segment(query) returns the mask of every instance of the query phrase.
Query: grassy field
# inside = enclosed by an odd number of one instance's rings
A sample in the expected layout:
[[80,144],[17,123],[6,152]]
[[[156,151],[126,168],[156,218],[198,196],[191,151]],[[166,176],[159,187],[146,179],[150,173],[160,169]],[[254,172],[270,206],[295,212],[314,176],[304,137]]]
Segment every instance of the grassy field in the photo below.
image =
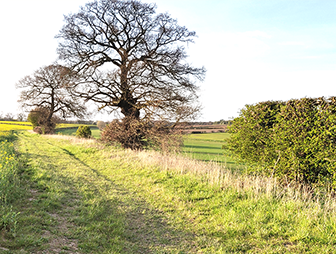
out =
[[[72,128],[70,129],[56,129],[56,134],[62,135],[75,136],[76,134],[77,128]],[[97,139],[99,139],[101,136],[100,130],[95,126],[90,126],[91,132],[93,137]]]
[[222,145],[226,145],[226,141],[231,135],[227,133],[205,133],[203,134],[190,134],[185,136],[184,141],[184,146],[182,150],[182,154],[190,158],[204,161],[209,162],[214,162],[222,164],[228,168],[235,170],[241,170],[245,167],[241,164],[237,163],[237,162],[227,149],[222,149]]
[[95,125],[79,124],[74,124],[60,123],[61,124],[57,124],[56,128],[69,128],[73,127],[86,126],[84,125],[91,127],[89,128],[94,128],[98,127]]
[[4,150],[9,151],[13,142],[18,153],[11,153],[16,166],[11,168],[20,180],[15,189],[19,190],[16,199],[10,199],[11,221],[5,216],[1,217],[3,222],[0,240],[0,252],[5,253],[333,253],[336,248],[336,202],[326,195],[313,199],[308,192],[280,188],[274,179],[250,177],[246,175],[234,174],[230,171],[209,163],[193,161],[185,158],[164,156],[154,152],[135,152],[103,146],[95,141],[72,138],[59,135],[44,136],[23,132],[10,139],[5,136],[8,144]]
[[[226,141],[229,137],[229,133],[207,133],[203,134],[191,134],[185,135],[184,141],[184,145],[182,149],[182,155],[190,158],[208,162],[214,162],[222,164],[229,168],[234,169],[232,170],[241,169],[245,168],[241,164],[237,163],[227,150],[222,150],[222,145],[226,143]],[[60,129],[56,130],[56,134],[75,136],[76,130],[78,129]],[[97,128],[91,128],[92,134],[94,138],[101,138],[100,130]]]
[[[32,126],[31,123],[27,122],[7,121],[0,121],[0,132],[2,131],[6,131],[15,130],[13,131],[22,130],[32,130]],[[56,134],[69,135],[75,135],[78,126],[82,126],[84,124],[57,124],[56,129]],[[89,125],[91,129],[92,133],[93,138],[100,138],[100,132],[98,128],[94,125]],[[67,128],[71,128],[72,129],[67,129]],[[25,125],[30,125],[28,126]]]

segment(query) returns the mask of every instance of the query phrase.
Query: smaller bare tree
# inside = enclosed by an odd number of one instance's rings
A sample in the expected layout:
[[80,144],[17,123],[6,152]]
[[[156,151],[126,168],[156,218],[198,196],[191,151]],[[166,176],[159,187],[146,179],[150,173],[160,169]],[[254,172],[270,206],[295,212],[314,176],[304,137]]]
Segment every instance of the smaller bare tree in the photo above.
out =
[[45,118],[43,122],[46,133],[52,133],[54,130],[54,126],[53,119],[57,116],[63,118],[74,116],[80,118],[84,117],[86,110],[82,100],[72,95],[69,90],[76,78],[76,76],[66,67],[55,64],[40,68],[39,70],[35,71],[33,75],[27,76],[19,81],[16,86],[18,88],[23,89],[19,101],[18,101],[24,109],[29,110],[37,108],[43,109],[48,113],[43,114]]
[[17,116],[17,120],[21,122],[26,120],[27,118],[27,116],[23,113],[18,113]]
[[6,121],[12,121],[14,119],[14,115],[11,113],[7,113],[4,118]]

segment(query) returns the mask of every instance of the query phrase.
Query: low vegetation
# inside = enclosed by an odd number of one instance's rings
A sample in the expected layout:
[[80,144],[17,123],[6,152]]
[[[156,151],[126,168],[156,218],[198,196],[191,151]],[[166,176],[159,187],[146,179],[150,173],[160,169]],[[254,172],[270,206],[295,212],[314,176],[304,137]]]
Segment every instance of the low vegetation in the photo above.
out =
[[[13,223],[9,228],[3,228],[3,236],[0,240],[0,248],[6,253],[34,253],[38,252],[59,253],[236,253],[246,252],[257,253],[317,253],[332,253],[336,246],[336,202],[324,192],[313,195],[309,189],[303,186],[282,186],[277,183],[276,179],[233,172],[222,165],[166,155],[153,151],[143,151],[139,152],[106,146],[92,139],[87,140],[59,135],[42,136],[21,132],[15,142],[18,154],[14,152],[14,161],[23,161],[15,168],[20,169],[15,173],[21,190],[25,190],[18,199],[11,200]],[[12,150],[14,139],[7,141]]]
[[230,147],[233,152],[243,160],[258,165],[251,170],[255,171],[258,167],[264,174],[280,177],[289,181],[294,181],[309,184],[313,186],[336,186],[336,159],[336,130],[334,125],[336,118],[336,97],[329,98],[306,98],[284,102],[269,101],[247,106],[242,110],[240,116],[234,119],[230,128],[232,135],[230,142]]
[[13,203],[18,200],[22,197],[22,190],[20,184],[20,180],[18,176],[19,172],[21,168],[20,162],[16,155],[14,148],[13,142],[16,137],[13,133],[0,131],[0,230],[8,233],[10,237],[15,237],[17,228],[17,221],[20,211],[14,208],[13,207]]
[[90,138],[92,135],[91,130],[89,126],[83,125],[85,126],[79,126],[76,132],[76,136],[80,138]]
[[242,164],[237,162],[237,158],[234,157],[230,151],[226,147],[228,139],[230,138],[230,134],[226,133],[205,133],[203,134],[189,134],[184,136],[184,144],[182,148],[182,155],[194,159],[209,162],[215,162],[223,165],[233,170],[237,170],[241,171],[245,169],[245,166]]

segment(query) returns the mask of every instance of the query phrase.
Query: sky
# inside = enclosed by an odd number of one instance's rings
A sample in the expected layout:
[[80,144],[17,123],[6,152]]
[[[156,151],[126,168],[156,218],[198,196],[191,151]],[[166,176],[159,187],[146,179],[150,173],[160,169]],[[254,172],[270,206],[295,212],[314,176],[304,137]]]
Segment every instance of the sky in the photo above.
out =
[[[141,0],[147,3],[157,3],[157,13],[169,13],[181,26],[185,26],[191,31],[195,31],[197,35],[196,42],[187,46],[188,62],[196,67],[204,66],[207,71],[205,80],[198,83],[200,99],[203,109],[199,121],[217,121],[221,119],[227,120],[238,116],[241,109],[246,105],[268,100],[285,100],[306,97],[336,96],[336,1],[330,0],[174,0]],[[0,112],[18,114],[21,110],[18,103],[19,92],[14,85],[26,75],[31,75],[36,70],[57,60],[56,48],[59,42],[54,38],[65,23],[63,15],[78,12],[79,8],[90,0],[16,0],[10,1],[0,0],[0,48],[1,52],[0,63],[1,88],[0,99]],[[92,117],[96,120],[111,120],[111,116],[100,114]]]

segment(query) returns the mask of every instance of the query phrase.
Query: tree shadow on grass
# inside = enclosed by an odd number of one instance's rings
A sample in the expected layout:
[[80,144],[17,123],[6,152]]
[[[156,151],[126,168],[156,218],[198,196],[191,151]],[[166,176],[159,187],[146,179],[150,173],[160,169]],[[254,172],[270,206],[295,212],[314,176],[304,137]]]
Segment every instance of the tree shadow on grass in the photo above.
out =
[[[125,188],[117,184],[109,177],[101,173],[98,169],[91,167],[70,151],[62,147],[57,146],[60,150],[61,156],[69,156],[70,160],[73,159],[81,165],[81,170],[89,171],[95,176],[91,179],[83,177],[77,179],[80,183],[74,183],[73,180],[57,174],[57,168],[61,165],[47,165],[50,169],[54,168],[54,172],[55,176],[53,180],[65,186],[72,185],[73,192],[77,192],[79,197],[89,197],[88,193],[83,192],[78,186],[83,184],[93,193],[92,198],[82,198],[81,203],[74,211],[75,216],[74,223],[73,234],[77,236],[79,241],[79,246],[88,251],[97,252],[112,250],[121,253],[185,253],[196,252],[197,247],[195,241],[195,235],[189,232],[180,231],[169,224],[169,220],[164,213],[156,209],[139,196]],[[113,193],[112,197],[105,192]],[[40,157],[39,153],[33,156]],[[51,157],[48,161],[52,161]],[[93,206],[91,202],[95,202]]]

